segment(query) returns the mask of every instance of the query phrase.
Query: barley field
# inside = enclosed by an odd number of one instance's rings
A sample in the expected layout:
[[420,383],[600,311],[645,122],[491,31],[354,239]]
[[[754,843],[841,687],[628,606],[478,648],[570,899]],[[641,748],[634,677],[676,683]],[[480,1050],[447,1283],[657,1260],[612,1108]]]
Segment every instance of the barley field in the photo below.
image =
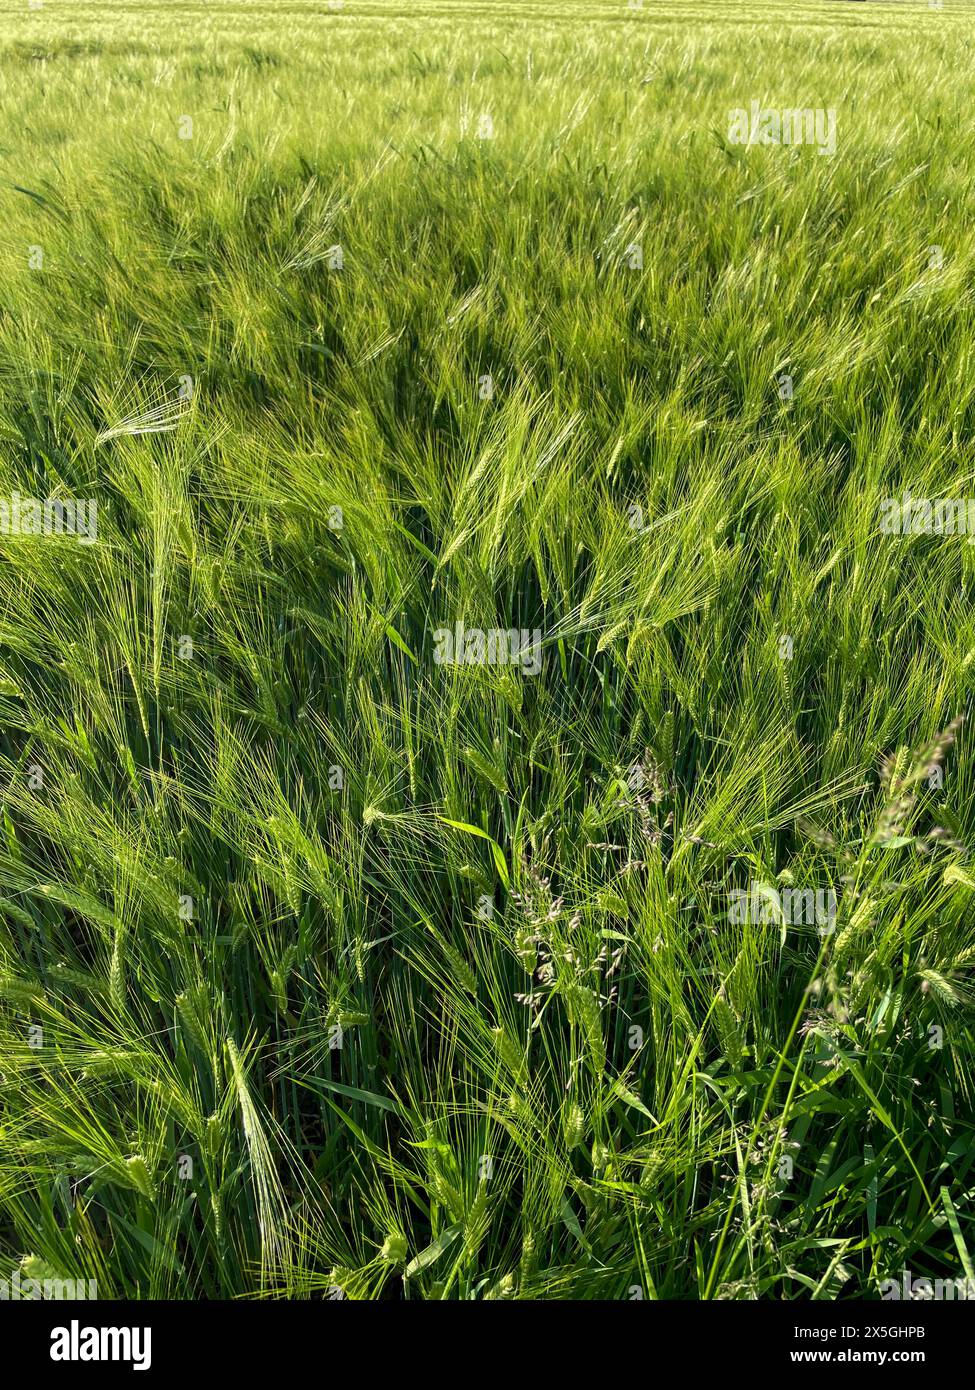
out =
[[[881,1299],[886,1280],[975,1277],[975,785],[970,722],[975,661],[975,140],[975,5],[784,0],[749,7],[724,0],[220,0],[174,3],[2,0],[0,41],[0,1276],[95,1282],[100,1299],[605,1300]],[[737,137],[756,112],[793,113],[792,140]]]

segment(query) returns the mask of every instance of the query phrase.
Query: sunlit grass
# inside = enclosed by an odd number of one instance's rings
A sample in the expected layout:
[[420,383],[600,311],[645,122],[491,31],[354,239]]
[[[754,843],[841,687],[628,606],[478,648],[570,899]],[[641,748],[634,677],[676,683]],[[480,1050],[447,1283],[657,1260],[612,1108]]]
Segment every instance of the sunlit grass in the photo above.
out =
[[[0,498],[97,500],[97,545],[64,536],[0,535],[0,1249],[4,1262],[97,1281],[101,1297],[579,1298],[876,1296],[885,1277],[965,1275],[973,1258],[973,785],[967,725],[975,655],[975,551],[966,535],[884,535],[883,499],[975,496],[972,5],[801,3],[489,3],[98,6],[54,1],[5,15],[0,40]],[[837,153],[729,144],[728,111],[751,103],[837,110]],[[538,632],[542,669],[437,663],[437,631]],[[835,931],[783,920],[774,893],[834,890]],[[768,920],[736,920],[733,889],[767,888]]]

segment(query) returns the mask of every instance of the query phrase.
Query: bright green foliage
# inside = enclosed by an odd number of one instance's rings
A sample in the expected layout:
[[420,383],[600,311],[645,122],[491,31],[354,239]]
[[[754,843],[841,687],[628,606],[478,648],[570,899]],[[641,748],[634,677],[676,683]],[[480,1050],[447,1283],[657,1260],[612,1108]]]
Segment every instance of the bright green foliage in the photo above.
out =
[[[96,1280],[101,1297],[579,1298],[873,1296],[886,1276],[961,1275],[972,1260],[975,784],[966,716],[975,668],[975,551],[966,535],[883,535],[882,499],[975,496],[975,236],[972,218],[973,5],[877,4],[624,0],[366,0],[140,5],[22,4],[0,20],[0,496],[96,499],[98,539],[0,535],[0,1264]],[[728,111],[750,105],[836,108],[838,152],[730,144]],[[436,630],[539,629],[542,671],[435,663]],[[774,894],[790,887],[836,891],[835,932],[776,915]],[[735,920],[731,894],[767,884],[768,920]]]

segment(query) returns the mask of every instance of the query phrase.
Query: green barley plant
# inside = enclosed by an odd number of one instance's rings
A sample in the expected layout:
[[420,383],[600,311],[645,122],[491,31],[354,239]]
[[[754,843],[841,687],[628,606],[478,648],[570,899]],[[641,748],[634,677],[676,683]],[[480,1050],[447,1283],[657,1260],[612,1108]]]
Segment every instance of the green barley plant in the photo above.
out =
[[96,1283],[103,1299],[871,1299],[907,1265],[920,1276],[975,1277],[975,775],[970,738],[975,654],[975,234],[972,229],[974,5],[782,0],[748,8],[712,0],[355,0],[157,5],[11,1],[0,32],[0,1265]]

